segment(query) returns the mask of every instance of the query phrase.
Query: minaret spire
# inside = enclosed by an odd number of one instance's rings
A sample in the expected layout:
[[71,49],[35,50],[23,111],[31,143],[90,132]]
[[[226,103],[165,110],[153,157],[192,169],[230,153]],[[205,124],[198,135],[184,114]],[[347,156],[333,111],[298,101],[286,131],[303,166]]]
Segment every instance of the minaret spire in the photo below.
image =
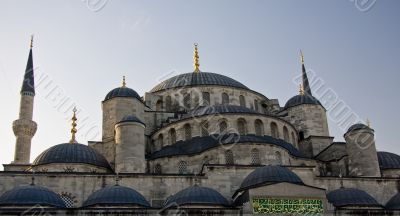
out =
[[36,132],[37,128],[37,124],[32,120],[33,114],[33,109],[35,92],[34,79],[34,72],[32,52],[33,42],[33,34],[30,40],[30,49],[27,63],[23,81],[20,93],[21,97],[19,115],[19,119],[13,122],[13,130],[16,137],[15,151],[14,160],[11,164],[28,165],[30,162],[31,141]]
[[77,143],[76,138],[77,129],[76,128],[77,124],[76,123],[77,120],[76,115],[77,110],[75,106],[73,109],[73,117],[71,118],[72,122],[71,136],[71,140],[69,141],[71,144],[75,144]]
[[198,44],[196,43],[194,43],[194,71],[195,73],[199,73],[200,71],[199,67],[200,67],[199,59]]
[[302,51],[300,49],[300,55],[302,67],[302,84],[304,91],[305,94],[312,96],[312,94],[309,82],[307,75],[307,74],[304,63],[304,56]]

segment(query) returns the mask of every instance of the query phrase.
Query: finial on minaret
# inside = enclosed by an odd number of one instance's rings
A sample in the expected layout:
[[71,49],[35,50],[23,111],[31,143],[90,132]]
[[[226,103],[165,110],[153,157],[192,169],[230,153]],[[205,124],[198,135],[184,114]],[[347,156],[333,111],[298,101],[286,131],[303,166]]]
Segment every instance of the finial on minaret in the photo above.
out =
[[302,84],[300,84],[299,87],[299,93],[300,95],[304,95],[305,93],[304,94],[304,89]]
[[304,56],[302,52],[302,50],[300,50],[300,55],[301,63],[304,64]]
[[198,44],[196,43],[194,43],[194,72],[196,73],[200,72],[199,66],[200,67],[199,59]]
[[76,114],[77,110],[75,106],[73,109],[73,117],[71,118],[72,122],[71,137],[70,143],[72,144],[77,143],[75,135],[76,135],[77,131],[76,126],[77,126],[76,121],[77,121]]
[[33,45],[33,41],[34,35],[32,33],[30,43],[30,47],[32,50]]
[[32,170],[31,184],[33,187],[35,184],[35,172],[36,171]]
[[126,87],[126,78],[127,77],[123,76],[122,87]]
[[119,186],[119,180],[120,182],[119,174],[117,171],[116,175],[116,179],[115,177],[116,184],[114,185]]

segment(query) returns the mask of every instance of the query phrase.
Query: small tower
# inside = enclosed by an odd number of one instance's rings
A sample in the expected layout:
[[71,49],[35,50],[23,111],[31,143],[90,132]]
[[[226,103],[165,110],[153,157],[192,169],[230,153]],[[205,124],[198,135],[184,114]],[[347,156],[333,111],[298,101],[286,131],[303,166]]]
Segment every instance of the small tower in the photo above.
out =
[[34,100],[35,93],[34,78],[34,71],[32,54],[33,40],[33,36],[31,37],[30,50],[28,60],[26,68],[23,82],[20,94],[21,96],[19,115],[19,119],[13,122],[13,130],[16,137],[15,153],[14,160],[11,164],[21,165],[25,165],[30,163],[31,141],[37,130],[37,126],[36,122],[32,121]]
[[374,131],[369,125],[360,124],[356,124],[351,126],[345,134],[344,137],[346,141],[346,150],[349,158],[348,162],[349,170],[349,175],[352,176],[377,177],[381,176],[378,159],[376,148],[375,144]]
[[121,173],[128,172],[140,173],[144,173],[146,169],[145,150],[145,125],[140,119],[133,115],[128,115],[115,125],[115,172]]

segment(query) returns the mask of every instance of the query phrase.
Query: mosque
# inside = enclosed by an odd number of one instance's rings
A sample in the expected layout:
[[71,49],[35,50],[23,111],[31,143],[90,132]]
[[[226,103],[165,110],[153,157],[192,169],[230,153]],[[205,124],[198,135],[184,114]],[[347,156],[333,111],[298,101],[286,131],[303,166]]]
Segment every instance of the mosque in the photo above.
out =
[[377,151],[373,129],[369,124],[357,123],[351,126],[344,135],[345,142],[334,142],[329,133],[326,110],[317,98],[313,96],[302,54],[301,61],[302,84],[299,94],[294,96],[281,106],[279,101],[254,90],[234,79],[217,73],[205,72],[200,70],[198,45],[194,45],[194,70],[165,80],[141,96],[123,80],[122,85],[108,92],[102,102],[102,139],[84,144],[78,143],[75,137],[79,123],[79,116],[75,108],[71,114],[72,118],[71,139],[62,144],[56,144],[31,160],[31,140],[37,129],[37,124],[33,119],[35,90],[32,42],[20,94],[21,99],[18,119],[13,122],[12,126],[16,139],[14,160],[4,165],[4,171],[0,171],[0,215],[204,215],[396,215],[400,215],[400,156],[393,153]]

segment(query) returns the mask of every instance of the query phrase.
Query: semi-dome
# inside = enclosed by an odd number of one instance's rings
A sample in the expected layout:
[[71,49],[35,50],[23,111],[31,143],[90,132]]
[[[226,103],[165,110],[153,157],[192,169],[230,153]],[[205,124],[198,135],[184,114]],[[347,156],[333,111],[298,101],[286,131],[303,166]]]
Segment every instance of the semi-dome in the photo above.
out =
[[140,101],[142,101],[142,100],[138,93],[134,90],[130,88],[126,87],[122,86],[124,87],[119,87],[112,90],[107,94],[104,100],[105,101],[113,98],[120,97],[136,98],[137,99]]
[[400,169],[400,156],[396,154],[388,152],[377,152],[378,159],[379,163],[380,169]]
[[4,193],[4,194],[0,196],[0,206],[33,206],[37,205],[64,208],[65,204],[59,195],[48,189],[44,187],[33,185],[29,185],[27,186],[23,186],[17,187]]
[[109,186],[101,189],[97,191],[90,195],[83,205],[84,207],[97,205],[104,206],[110,206],[133,205],[141,207],[150,207],[150,205],[146,199],[140,193],[135,190],[131,188],[117,185],[113,186]]
[[251,114],[260,114],[254,110],[250,109],[246,107],[234,105],[214,105],[212,106],[208,106],[200,107],[191,111],[183,116],[183,118],[193,117],[197,117],[201,116],[214,114],[231,113]]
[[239,190],[243,190],[253,188],[264,185],[284,182],[303,185],[304,184],[302,180],[293,172],[287,168],[286,167],[269,165],[267,166],[259,167],[249,174],[243,181],[241,185]]
[[334,190],[327,194],[327,198],[330,203],[336,207],[349,207],[354,206],[375,207],[381,207],[381,205],[370,195],[366,192],[365,191],[353,188],[339,188],[341,189]]
[[284,108],[286,109],[300,105],[307,104],[315,105],[319,105],[322,106],[322,105],[319,100],[314,97],[314,96],[307,94],[299,94],[301,95],[297,95],[288,100]]
[[368,126],[367,125],[360,123],[356,123],[358,124],[355,124],[349,127],[349,128],[346,133],[350,133],[348,132],[364,129],[368,129],[373,130]]
[[225,197],[215,190],[207,187],[204,187],[195,185],[187,188],[183,190],[168,198],[165,203],[165,206],[169,206],[172,204],[180,206],[183,205],[208,205],[225,206],[229,206],[230,204]]
[[211,85],[233,87],[248,90],[248,87],[237,81],[233,79],[226,76],[214,73],[206,72],[200,72],[196,73],[190,72],[192,73],[187,73],[178,75],[168,79],[155,86],[150,92],[156,92],[164,90],[176,88],[180,87],[197,86],[207,86]]
[[400,193],[398,193],[390,199],[387,203],[385,207],[388,209],[396,210],[400,210]]
[[128,115],[124,117],[123,116],[122,120],[117,123],[117,124],[127,122],[135,122],[140,123],[144,125],[146,124],[137,117],[138,116],[132,115]]
[[31,166],[35,166],[56,163],[68,163],[87,164],[105,168],[111,170],[111,168],[108,162],[105,157],[89,146],[77,143],[63,143],[65,144],[60,144],[52,147],[46,150],[37,157]]

